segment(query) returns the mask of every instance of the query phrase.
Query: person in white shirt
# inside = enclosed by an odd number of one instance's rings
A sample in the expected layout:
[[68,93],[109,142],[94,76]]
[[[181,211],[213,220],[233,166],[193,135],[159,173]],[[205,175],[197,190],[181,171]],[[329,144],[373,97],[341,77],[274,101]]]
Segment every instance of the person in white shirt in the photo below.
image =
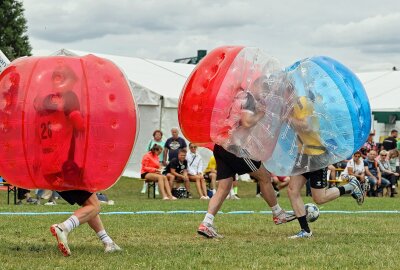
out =
[[200,199],[210,199],[207,195],[207,190],[205,180],[203,176],[203,162],[200,155],[195,151],[197,151],[197,147],[195,144],[191,143],[189,145],[190,151],[186,156],[186,158],[188,166],[188,172],[189,180],[196,183],[196,187],[200,197]]
[[364,183],[365,181],[365,170],[364,163],[362,157],[362,155],[360,151],[356,151],[353,155],[352,159],[348,161],[347,165],[342,174],[341,173],[341,178],[347,180],[348,180],[352,177],[355,177],[360,183]]

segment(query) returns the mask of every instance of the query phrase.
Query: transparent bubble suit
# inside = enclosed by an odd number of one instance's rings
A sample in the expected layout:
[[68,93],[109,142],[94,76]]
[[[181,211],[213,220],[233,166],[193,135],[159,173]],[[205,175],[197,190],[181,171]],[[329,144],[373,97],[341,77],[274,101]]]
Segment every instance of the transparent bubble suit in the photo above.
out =
[[[362,85],[354,73],[338,62],[328,57],[315,57],[302,60],[285,69],[281,67],[277,60],[265,55],[260,49],[231,46],[217,48],[209,53],[198,65],[188,79],[181,95],[178,111],[181,128],[186,138],[192,142],[206,145],[212,143],[219,144],[237,156],[263,161],[267,168],[278,175],[293,175],[322,168],[348,157],[363,144],[370,130],[371,114],[368,98]],[[257,121],[249,127],[244,119],[256,116]]]

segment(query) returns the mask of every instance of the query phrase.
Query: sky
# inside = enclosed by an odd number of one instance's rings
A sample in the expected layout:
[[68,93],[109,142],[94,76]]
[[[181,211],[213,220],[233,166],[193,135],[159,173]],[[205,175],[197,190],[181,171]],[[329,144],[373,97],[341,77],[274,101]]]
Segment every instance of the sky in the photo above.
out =
[[227,0],[223,1],[213,0],[148,0],[144,1],[126,0],[22,0],[28,25],[28,33],[34,54],[45,55],[62,48],[92,52],[170,61],[179,58],[196,56],[198,49],[208,50],[225,45],[238,45],[258,47],[279,60],[284,67],[296,61],[310,56],[323,55],[333,57],[357,72],[381,70],[389,70],[394,66],[400,67],[400,2],[396,0],[337,0],[333,1],[313,0],[302,1],[290,0],[253,0],[244,1]]

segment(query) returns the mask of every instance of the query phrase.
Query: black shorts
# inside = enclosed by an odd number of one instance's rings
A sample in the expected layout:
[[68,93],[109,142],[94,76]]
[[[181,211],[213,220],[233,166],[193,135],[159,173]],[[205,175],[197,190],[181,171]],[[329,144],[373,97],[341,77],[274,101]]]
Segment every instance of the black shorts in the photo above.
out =
[[81,190],[71,190],[69,191],[58,191],[58,193],[63,199],[69,203],[69,204],[74,205],[75,203],[81,206],[86,202],[93,193],[87,191]]
[[222,147],[218,145],[215,145],[213,153],[216,160],[217,166],[217,180],[225,179],[228,178],[233,177],[233,180],[235,180],[235,175],[238,174],[240,175],[253,172],[258,170],[261,166],[261,161],[256,161],[246,158],[240,158],[231,153],[227,151]]
[[149,173],[147,172],[141,174],[141,179],[145,179],[145,176]]
[[322,189],[326,187],[327,185],[327,168],[326,168],[315,171],[304,173],[301,175],[310,180],[310,186],[315,189]]

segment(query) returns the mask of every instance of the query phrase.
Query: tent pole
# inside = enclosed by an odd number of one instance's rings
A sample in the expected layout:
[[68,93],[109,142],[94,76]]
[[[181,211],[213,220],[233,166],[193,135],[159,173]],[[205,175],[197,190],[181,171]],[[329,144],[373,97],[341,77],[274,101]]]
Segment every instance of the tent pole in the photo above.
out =
[[162,96],[160,96],[160,111],[159,126],[159,130],[163,131],[162,130],[162,118],[163,114],[164,102],[164,97]]

